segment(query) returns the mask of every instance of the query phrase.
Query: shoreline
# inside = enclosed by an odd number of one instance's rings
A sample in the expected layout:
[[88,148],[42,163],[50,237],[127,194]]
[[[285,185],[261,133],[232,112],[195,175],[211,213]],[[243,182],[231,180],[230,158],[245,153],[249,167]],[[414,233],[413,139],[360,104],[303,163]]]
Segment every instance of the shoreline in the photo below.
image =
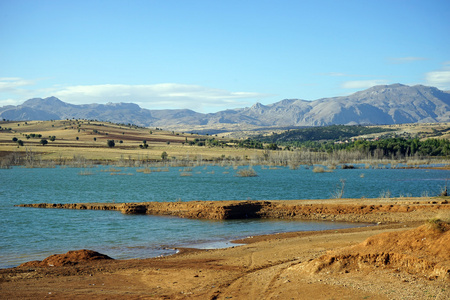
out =
[[[399,198],[322,199],[308,200],[244,200],[208,201],[164,202],[103,203],[69,203],[65,204],[53,203],[20,204],[14,206],[23,207],[58,209],[94,210],[108,210],[119,211],[124,214],[143,214],[159,216],[174,216],[183,218],[221,220],[234,219],[249,219],[253,218],[315,220],[371,223],[396,222],[401,222],[405,220],[405,214],[413,214],[418,211],[423,212],[428,212],[431,218],[433,213],[439,210],[449,210],[450,205],[447,197],[405,197]],[[394,212],[399,214],[389,214]]]
[[[414,256],[432,266],[441,266],[450,270],[450,260],[440,259],[432,252],[423,251],[424,246],[410,252],[393,247],[405,243],[409,245],[409,240],[434,243],[433,239],[442,236],[449,238],[450,231],[436,232],[422,227],[432,219],[450,220],[450,207],[446,198],[409,198],[405,199],[337,199],[320,200],[325,218],[340,216],[353,221],[356,214],[358,220],[386,220],[377,225],[333,230],[293,232],[254,236],[232,241],[243,245],[219,249],[207,249],[179,248],[179,253],[170,256],[142,259],[116,260],[84,260],[60,266],[26,266],[0,270],[0,288],[4,297],[11,299],[26,299],[50,297],[77,299],[85,298],[96,299],[114,298],[191,299],[284,299],[288,298],[303,299],[329,299],[333,298],[348,299],[418,299],[422,298],[445,299],[450,298],[450,278],[432,277],[427,267],[422,270],[412,270],[396,263],[395,256],[406,262]],[[278,216],[287,216],[286,212],[293,208],[282,201],[268,201],[271,208],[278,207]],[[299,211],[307,207],[319,208],[317,200],[299,200],[292,203]],[[391,260],[382,259],[371,262],[370,257],[377,257],[389,252]],[[407,264],[413,266],[419,264],[415,262]],[[349,258],[362,260],[353,262]],[[389,242],[397,239],[402,242]],[[375,241],[367,244],[368,239]]]
[[[291,222],[298,222],[299,226],[308,225],[309,222],[316,223],[329,223],[329,226],[337,228],[319,229],[285,230],[259,233],[255,234],[237,235],[233,237],[224,237],[179,243],[167,243],[153,247],[149,246],[140,252],[136,252],[132,251],[129,255],[122,255],[118,258],[112,253],[107,248],[101,247],[88,248],[103,253],[110,256],[116,260],[147,259],[171,256],[176,255],[181,252],[197,250],[200,251],[204,250],[225,249],[245,245],[253,242],[258,239],[274,236],[273,237],[294,235],[299,233],[312,232],[331,231],[364,227],[377,226],[375,223],[367,223],[332,221],[301,219],[295,219]],[[0,270],[5,269],[9,269],[17,267],[24,263],[41,259],[56,253],[57,252],[50,252],[40,258],[31,256],[27,260],[4,266],[0,266]],[[125,252],[129,247],[123,246]],[[265,219],[269,221],[278,219]],[[59,254],[65,251],[58,251]],[[141,246],[136,247],[141,249]]]

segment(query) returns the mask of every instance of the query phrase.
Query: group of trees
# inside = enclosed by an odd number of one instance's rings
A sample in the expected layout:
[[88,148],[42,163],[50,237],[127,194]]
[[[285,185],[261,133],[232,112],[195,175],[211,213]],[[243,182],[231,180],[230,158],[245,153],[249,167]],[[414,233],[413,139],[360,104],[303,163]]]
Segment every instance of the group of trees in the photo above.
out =
[[[364,154],[370,154],[388,158],[397,157],[405,157],[418,155],[421,156],[450,156],[450,141],[446,139],[433,139],[421,140],[417,138],[412,139],[400,138],[388,138],[373,141],[361,140],[345,143],[337,143],[333,141],[326,141],[322,142],[316,141],[308,141],[294,144],[296,148],[307,150],[314,152],[320,152],[331,153],[344,150],[349,151],[357,151]],[[283,143],[285,149],[289,149],[292,147],[287,143]]]
[[12,141],[17,143],[18,146],[23,146],[24,144],[22,140],[20,140],[15,137],[12,139]]
[[10,131],[13,129],[9,127],[9,128],[4,127],[0,126],[0,131]]
[[258,140],[267,144],[270,149],[274,150],[283,148],[289,150],[292,148],[305,149],[315,152],[322,152],[331,153],[342,150],[355,151],[365,154],[369,154],[384,157],[404,157],[417,155],[422,156],[450,156],[450,141],[447,139],[431,139],[421,140],[417,138],[389,137],[390,134],[382,136],[377,140],[365,140],[347,141],[352,137],[368,134],[392,131],[393,129],[388,130],[378,127],[351,126],[339,125],[331,125],[333,126],[307,128],[291,130],[278,134],[274,133],[269,136],[258,136]]
[[288,130],[281,133],[273,133],[268,136],[261,136],[257,137],[258,140],[269,143],[284,143],[289,142],[293,144],[311,141],[340,140],[344,140],[356,136],[391,131],[393,130],[379,127],[368,127],[357,125],[358,126],[338,125],[332,125],[330,126],[308,127],[309,128],[294,129]]
[[[12,141],[16,143],[17,143],[18,146],[24,146],[24,142],[21,140],[15,137],[13,139],[12,137]],[[42,139],[41,139],[39,143],[44,146],[47,144],[48,144],[48,140],[44,138]],[[56,137],[54,136],[52,136],[48,138],[52,141],[55,141]],[[39,135],[40,137],[42,136],[40,135]]]
[[264,143],[255,139],[233,140],[221,140],[214,138],[196,138],[186,143],[191,146],[198,146],[221,147],[236,147],[240,148],[259,149],[269,149],[271,146],[264,146]]
[[417,138],[413,139],[397,138],[392,138],[388,139],[384,139],[376,141],[356,141],[347,145],[341,143],[341,148],[349,150],[358,150],[364,153],[374,153],[374,151],[383,151],[383,155],[387,157],[398,156],[412,156],[416,155],[425,156],[446,156],[450,155],[450,141],[446,139],[429,139],[421,141]]

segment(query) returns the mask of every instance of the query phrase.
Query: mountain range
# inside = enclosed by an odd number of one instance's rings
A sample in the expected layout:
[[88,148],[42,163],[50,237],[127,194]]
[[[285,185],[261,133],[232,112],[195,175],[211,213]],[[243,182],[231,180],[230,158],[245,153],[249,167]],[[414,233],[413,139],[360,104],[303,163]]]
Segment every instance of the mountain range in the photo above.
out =
[[0,119],[17,120],[87,119],[91,120],[108,121],[116,123],[129,123],[141,126],[150,127],[176,128],[181,126],[185,128],[200,126],[204,128],[239,124],[260,127],[322,126],[336,124],[354,125],[359,124],[389,124],[435,122],[443,122],[450,121],[450,92],[440,90],[434,87],[419,85],[411,86],[398,84],[375,86],[365,90],[346,96],[319,99],[312,101],[297,99],[287,99],[268,105],[257,103],[250,107],[231,109],[205,114],[186,109],[151,110],[142,108],[135,103],[118,103],[77,105],[66,103],[55,97],[41,98],[35,98],[25,101],[22,105],[0,107]]

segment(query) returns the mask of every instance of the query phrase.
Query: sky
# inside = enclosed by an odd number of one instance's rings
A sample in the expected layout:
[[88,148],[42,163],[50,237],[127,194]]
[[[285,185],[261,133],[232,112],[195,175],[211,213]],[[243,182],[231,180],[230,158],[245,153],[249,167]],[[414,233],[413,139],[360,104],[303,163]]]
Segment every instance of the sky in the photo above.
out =
[[186,108],[205,113],[253,105],[258,102],[266,105],[285,99],[316,100],[322,98],[347,95],[377,85],[400,83],[408,85],[420,84],[450,91],[450,1],[446,0],[295,0],[222,1],[216,0],[109,0],[105,1],[95,0],[0,0],[0,106],[21,104],[30,98],[55,96],[65,102],[75,104],[121,102],[132,102],[149,109],[181,109]]

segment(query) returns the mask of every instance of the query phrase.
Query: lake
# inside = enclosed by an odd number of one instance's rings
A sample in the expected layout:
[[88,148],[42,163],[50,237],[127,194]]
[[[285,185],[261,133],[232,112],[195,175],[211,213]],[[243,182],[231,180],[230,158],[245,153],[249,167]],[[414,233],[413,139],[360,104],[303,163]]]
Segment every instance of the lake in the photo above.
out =
[[345,180],[344,198],[376,198],[389,193],[392,197],[405,196],[434,196],[440,193],[450,175],[450,171],[426,169],[336,169],[331,172],[317,173],[304,166],[294,170],[282,167],[272,168],[257,166],[253,167],[259,177],[237,177],[237,171],[243,168],[211,166],[187,169],[176,167],[160,169],[152,168],[152,172],[148,174],[137,168],[125,168],[106,166],[97,166],[86,169],[64,167],[48,168],[24,168],[0,169],[0,268],[12,267],[31,260],[41,260],[52,254],[81,249],[95,250],[117,259],[142,258],[173,254],[173,248],[186,246],[204,248],[227,247],[231,240],[248,236],[281,232],[346,228],[361,225],[349,223],[254,219],[242,220],[197,220],[145,215],[125,215],[115,211],[93,211],[23,208],[13,205],[27,203],[125,202],[215,200],[268,200],[323,199],[329,198],[341,187],[341,181]]

